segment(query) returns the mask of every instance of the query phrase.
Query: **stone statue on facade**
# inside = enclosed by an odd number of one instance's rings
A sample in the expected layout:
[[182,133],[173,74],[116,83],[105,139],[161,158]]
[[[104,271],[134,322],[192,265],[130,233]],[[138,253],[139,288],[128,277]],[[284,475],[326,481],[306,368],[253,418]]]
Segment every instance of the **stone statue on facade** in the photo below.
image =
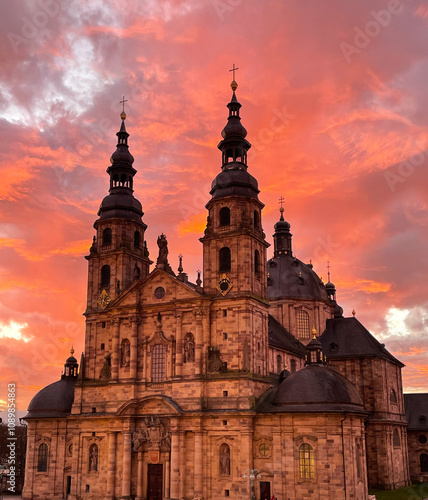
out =
[[103,379],[109,379],[111,376],[111,354],[107,354],[104,358],[105,360],[102,368],[100,371],[100,378]]
[[156,267],[174,275],[174,273],[168,261],[168,243],[165,235],[162,233],[157,240],[157,244],[159,248],[159,254],[157,260]]

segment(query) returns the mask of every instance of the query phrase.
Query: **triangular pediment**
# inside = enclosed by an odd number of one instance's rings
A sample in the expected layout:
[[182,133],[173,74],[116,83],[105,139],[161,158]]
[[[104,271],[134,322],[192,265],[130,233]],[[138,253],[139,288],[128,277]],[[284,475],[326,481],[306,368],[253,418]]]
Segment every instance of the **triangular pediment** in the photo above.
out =
[[194,286],[181,281],[175,277],[161,269],[156,268],[145,278],[135,282],[116,299],[109,304],[107,309],[113,309],[119,307],[131,307],[136,306],[159,305],[163,303],[168,303],[172,301],[191,300],[201,297],[201,293],[195,290]]

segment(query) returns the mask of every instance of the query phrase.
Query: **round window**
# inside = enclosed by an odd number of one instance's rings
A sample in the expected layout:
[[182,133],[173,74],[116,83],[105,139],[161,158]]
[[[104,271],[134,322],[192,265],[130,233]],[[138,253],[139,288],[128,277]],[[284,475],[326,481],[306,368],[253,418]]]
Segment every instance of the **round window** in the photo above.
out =
[[424,444],[426,444],[428,440],[427,436],[425,435],[419,435],[418,438],[419,443]]
[[162,287],[158,287],[157,289],[156,287],[154,294],[157,299],[162,299],[165,295],[165,289]]

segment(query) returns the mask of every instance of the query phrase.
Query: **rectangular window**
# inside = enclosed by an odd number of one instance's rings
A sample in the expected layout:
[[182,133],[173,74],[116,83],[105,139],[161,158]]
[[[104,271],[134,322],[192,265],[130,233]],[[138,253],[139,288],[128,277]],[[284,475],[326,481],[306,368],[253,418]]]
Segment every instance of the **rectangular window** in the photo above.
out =
[[164,381],[165,377],[165,346],[159,344],[154,346],[152,350],[151,360],[152,364],[151,373],[152,371],[152,382],[156,383],[160,383]]

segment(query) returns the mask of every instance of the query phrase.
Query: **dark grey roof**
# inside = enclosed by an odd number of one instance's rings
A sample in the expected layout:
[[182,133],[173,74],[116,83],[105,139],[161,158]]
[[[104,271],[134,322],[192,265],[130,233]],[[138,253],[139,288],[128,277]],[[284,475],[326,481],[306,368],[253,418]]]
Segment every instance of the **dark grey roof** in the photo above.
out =
[[406,419],[408,423],[408,430],[411,431],[413,430],[428,431],[428,393],[414,393],[412,394],[404,394],[405,411],[406,415]]
[[323,300],[327,300],[328,298],[324,285],[319,277],[313,270],[311,266],[306,264],[289,254],[283,254],[269,260],[267,266],[268,276],[268,297],[270,300],[274,299],[291,297]]
[[351,382],[340,374],[324,366],[316,365],[310,365],[288,376],[276,389],[270,390],[266,396],[257,407],[257,411],[274,413],[283,412],[287,413],[306,412],[348,412],[365,413],[363,403],[357,390]]
[[246,170],[243,165],[237,164],[232,164],[232,167],[219,173],[212,183],[210,194],[212,195],[212,199],[229,196],[240,196],[258,199],[258,194],[259,192],[257,180],[250,174]]
[[115,192],[108,195],[103,199],[98,212],[101,220],[113,218],[131,219],[140,222],[143,214],[141,203],[133,196],[127,192],[125,192],[125,188],[123,188],[123,193],[117,187]]
[[320,337],[324,353],[329,358],[356,357],[381,357],[401,366],[405,366],[386,350],[384,346],[354,317],[350,318],[342,318],[327,319],[326,325],[326,329]]
[[268,322],[269,344],[270,346],[279,348],[291,353],[295,354],[301,357],[305,357],[306,353],[306,349],[304,345],[285,329],[273,316],[269,315]]
[[25,419],[40,418],[63,418],[70,414],[72,405],[74,400],[74,388],[76,380],[64,378],[49,385],[38,392],[32,399],[28,408],[28,414],[24,417]]

